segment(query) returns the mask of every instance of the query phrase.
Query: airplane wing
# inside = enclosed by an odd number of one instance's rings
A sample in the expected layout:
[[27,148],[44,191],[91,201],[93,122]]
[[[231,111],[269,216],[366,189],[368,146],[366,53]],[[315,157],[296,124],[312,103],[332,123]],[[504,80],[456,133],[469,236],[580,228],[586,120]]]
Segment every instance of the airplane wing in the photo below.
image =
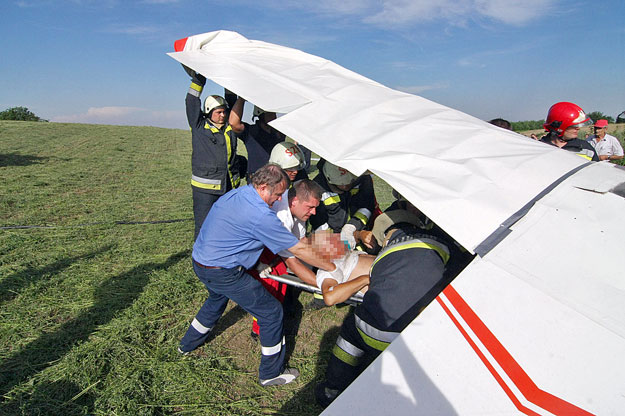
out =
[[575,155],[494,126],[456,110],[407,93],[394,90],[321,58],[293,49],[245,38],[235,32],[217,31],[179,40],[171,57],[266,110],[285,113],[271,124],[321,156],[357,175],[370,170],[396,189],[469,251],[479,256],[323,414],[392,412],[398,414],[518,414],[620,414],[625,407],[625,384],[617,380],[625,371],[625,293],[618,253],[623,253],[625,226],[617,215],[625,209],[623,194],[624,170],[606,163],[590,163]]

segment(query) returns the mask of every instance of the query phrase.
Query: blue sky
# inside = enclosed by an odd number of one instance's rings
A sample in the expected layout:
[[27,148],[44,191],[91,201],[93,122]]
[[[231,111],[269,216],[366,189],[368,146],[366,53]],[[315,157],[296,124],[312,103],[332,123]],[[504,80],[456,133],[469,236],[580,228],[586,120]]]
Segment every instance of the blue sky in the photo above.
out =
[[[559,101],[574,101],[588,112],[601,111],[614,117],[625,109],[625,2],[621,0],[594,1],[568,0],[375,0],[259,1],[237,0],[210,2],[179,0],[122,1],[118,0],[4,0],[0,6],[0,33],[3,43],[0,65],[0,110],[21,105],[50,121],[137,125],[185,128],[184,99],[190,80],[179,64],[167,56],[177,38],[221,29],[234,30],[249,38],[297,48],[330,60],[395,89],[410,92],[486,120],[500,116],[512,121],[544,118],[550,105]],[[222,93],[216,85],[209,86],[208,93]]]

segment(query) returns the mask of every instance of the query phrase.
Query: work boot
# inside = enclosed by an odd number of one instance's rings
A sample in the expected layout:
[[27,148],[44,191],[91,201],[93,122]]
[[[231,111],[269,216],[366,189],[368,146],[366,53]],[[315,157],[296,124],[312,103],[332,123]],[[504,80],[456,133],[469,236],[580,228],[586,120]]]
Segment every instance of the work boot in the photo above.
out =
[[326,380],[315,387],[315,396],[317,404],[324,408],[328,407],[336,398],[341,392],[337,389],[332,389],[328,384]]
[[293,368],[285,368],[283,372],[277,376],[273,378],[267,379],[260,379],[259,382],[261,386],[271,386],[282,385],[290,383],[296,379],[299,375],[299,371]]

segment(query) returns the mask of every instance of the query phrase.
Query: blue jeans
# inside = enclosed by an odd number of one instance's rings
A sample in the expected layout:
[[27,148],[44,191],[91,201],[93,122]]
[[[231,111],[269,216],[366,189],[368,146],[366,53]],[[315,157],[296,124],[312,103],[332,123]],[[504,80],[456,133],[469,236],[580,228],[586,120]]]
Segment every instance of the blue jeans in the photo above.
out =
[[227,305],[228,299],[232,300],[257,319],[260,328],[261,358],[259,369],[259,379],[266,379],[273,378],[280,374],[283,368],[285,353],[283,331],[283,312],[281,303],[276,299],[263,287],[261,283],[248,274],[242,267],[227,269],[205,269],[194,262],[193,266],[196,274],[209,291],[209,296],[200,309],[180,343],[180,349],[185,352],[193,350],[205,342],[208,337],[209,333],[223,313]]

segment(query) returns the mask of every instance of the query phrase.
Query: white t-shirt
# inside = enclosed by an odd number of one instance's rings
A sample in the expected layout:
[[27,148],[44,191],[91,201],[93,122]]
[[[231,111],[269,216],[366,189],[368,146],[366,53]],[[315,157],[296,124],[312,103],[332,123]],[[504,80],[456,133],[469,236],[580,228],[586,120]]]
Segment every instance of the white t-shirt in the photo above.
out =
[[598,141],[597,142],[598,138],[594,135],[589,137],[587,141],[594,147],[598,156],[602,155],[617,156],[623,156],[624,154],[623,149],[619,141],[616,137],[606,134],[602,140]]
[[[348,251],[343,257],[332,261],[341,272],[340,281],[336,282],[339,284],[346,282],[356,266],[357,265],[359,256],[367,253],[360,251]],[[318,288],[322,288],[323,281],[328,278],[335,279],[335,277],[331,275],[331,273],[326,271],[322,269],[318,269],[316,276],[316,280]]]
[[[298,240],[306,236],[306,224],[292,215],[288,203],[288,188],[282,196],[281,200],[275,202],[271,208],[275,212],[285,228],[295,236]],[[295,256],[286,250],[277,254],[284,258],[291,258]]]

